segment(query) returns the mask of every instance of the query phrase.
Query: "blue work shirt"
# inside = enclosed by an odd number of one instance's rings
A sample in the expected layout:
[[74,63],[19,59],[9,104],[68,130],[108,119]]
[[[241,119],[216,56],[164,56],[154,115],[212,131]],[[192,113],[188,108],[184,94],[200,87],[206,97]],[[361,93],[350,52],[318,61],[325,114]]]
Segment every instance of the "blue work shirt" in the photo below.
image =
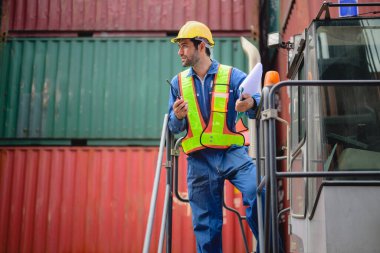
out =
[[[210,103],[211,99],[214,78],[218,71],[219,62],[212,60],[212,63],[203,81],[199,78],[191,67],[188,76],[193,76],[195,84],[195,89],[197,98],[201,113],[206,124],[208,122],[210,115],[211,107]],[[240,96],[239,86],[246,77],[246,74],[237,68],[233,68],[230,79],[230,92],[227,110],[227,125],[230,130],[235,131],[235,121],[238,113],[235,110],[235,102]],[[178,74],[171,81],[172,86],[169,97],[169,120],[168,125],[170,130],[174,135],[187,129],[187,118],[180,120],[176,118],[172,107],[177,98],[180,93],[178,79]],[[260,101],[260,94],[258,93],[252,96],[255,101],[256,105],[258,105]],[[249,118],[255,118],[255,111],[251,109],[246,112]]]

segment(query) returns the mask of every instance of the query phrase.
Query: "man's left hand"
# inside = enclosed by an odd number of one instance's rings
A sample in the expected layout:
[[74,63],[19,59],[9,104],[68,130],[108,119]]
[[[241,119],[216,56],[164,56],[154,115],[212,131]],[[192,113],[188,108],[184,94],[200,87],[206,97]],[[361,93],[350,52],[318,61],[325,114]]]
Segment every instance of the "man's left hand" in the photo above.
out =
[[243,93],[242,96],[243,100],[238,99],[236,102],[235,106],[235,110],[238,112],[244,112],[248,110],[253,108],[255,104],[255,102],[252,97],[248,94],[247,93]]

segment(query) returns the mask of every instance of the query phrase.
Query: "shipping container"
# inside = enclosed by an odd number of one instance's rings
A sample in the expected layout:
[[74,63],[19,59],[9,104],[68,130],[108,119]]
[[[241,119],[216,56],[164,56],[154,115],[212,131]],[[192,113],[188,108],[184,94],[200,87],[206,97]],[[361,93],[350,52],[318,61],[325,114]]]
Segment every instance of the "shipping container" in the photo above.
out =
[[[31,38],[15,38],[7,41],[3,47],[0,64],[0,141],[2,145],[25,144],[55,144],[68,145],[72,139],[85,139],[88,145],[108,145],[157,145],[160,137],[163,117],[168,109],[168,96],[170,88],[166,81],[182,70],[180,59],[177,54],[178,46],[169,42],[168,38]],[[216,38],[214,53],[216,59],[225,64],[231,65],[243,70],[247,70],[247,62],[240,44],[239,38]]]
[[97,32],[101,31],[114,32],[164,32],[162,33],[177,31],[187,20],[196,20],[207,23],[214,32],[241,32],[250,33],[254,17],[253,13],[254,3],[248,0],[228,0],[224,1],[214,0],[179,1],[167,1],[155,0],[141,1],[137,0],[123,1],[105,0],[101,1],[65,0],[50,1],[46,0],[3,0],[3,18],[4,28],[12,35],[29,31],[54,32],[73,32],[90,31]]
[[[0,147],[0,253],[11,252],[127,252],[133,253],[142,251],[158,152],[157,147],[15,147]],[[173,206],[173,251],[178,253],[195,252],[195,239],[192,231],[191,212],[189,205],[174,198]],[[224,210],[223,245],[225,252],[244,252],[244,245],[237,218],[231,212]],[[150,252],[157,252],[157,248],[164,196],[165,172],[163,167],[161,175],[158,199]],[[225,195],[227,204],[245,215],[240,194],[230,184],[226,184]],[[186,158],[181,155],[179,161],[179,191],[182,196],[187,197],[186,178]],[[252,241],[246,222],[243,222],[250,246]]]

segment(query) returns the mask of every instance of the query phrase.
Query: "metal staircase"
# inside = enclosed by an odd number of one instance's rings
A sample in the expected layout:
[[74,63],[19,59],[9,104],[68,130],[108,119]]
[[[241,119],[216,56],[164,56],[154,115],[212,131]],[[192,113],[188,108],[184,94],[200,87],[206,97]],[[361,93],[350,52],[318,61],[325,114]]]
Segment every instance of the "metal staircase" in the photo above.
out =
[[[163,252],[165,237],[166,239],[166,252],[171,253],[172,237],[172,217],[173,195],[173,191],[177,199],[182,202],[189,202],[189,200],[181,196],[178,189],[178,170],[180,150],[179,148],[183,138],[175,139],[168,129],[167,125],[168,123],[168,115],[166,114],[164,118],[157,163],[153,188],[152,193],[148,218],[143,249],[143,253],[148,253],[150,248],[152,231],[156,209],[156,204],[162,166],[163,157],[166,156],[166,162],[164,166],[166,169],[166,179],[165,196],[162,216],[158,248],[158,252]],[[223,200],[223,205],[225,209],[232,212],[237,216],[244,243],[245,251],[248,253],[249,251],[248,241],[244,231],[243,222],[247,218],[241,215],[237,210],[228,206]]]

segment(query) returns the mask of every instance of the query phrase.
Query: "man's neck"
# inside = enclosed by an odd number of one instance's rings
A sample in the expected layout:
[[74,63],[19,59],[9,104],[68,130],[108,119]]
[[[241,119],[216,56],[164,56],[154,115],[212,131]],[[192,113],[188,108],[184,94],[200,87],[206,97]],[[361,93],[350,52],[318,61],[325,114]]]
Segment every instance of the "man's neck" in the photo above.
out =
[[198,76],[202,79],[205,77],[212,63],[211,59],[207,57],[204,57],[206,58],[201,59],[197,64],[193,66],[193,69]]

